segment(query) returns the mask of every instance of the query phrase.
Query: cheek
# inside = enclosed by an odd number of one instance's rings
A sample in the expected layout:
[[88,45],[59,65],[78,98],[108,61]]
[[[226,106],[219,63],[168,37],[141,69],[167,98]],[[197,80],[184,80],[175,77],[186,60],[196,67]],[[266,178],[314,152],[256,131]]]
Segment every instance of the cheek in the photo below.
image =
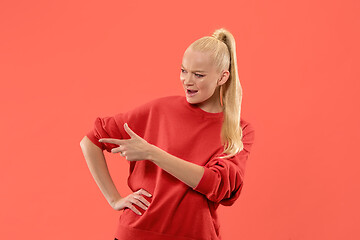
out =
[[208,90],[210,86],[209,86],[208,82],[204,79],[202,80],[198,80],[197,84],[196,84],[199,89],[204,90]]
[[181,73],[180,74],[180,81],[184,81],[185,79],[184,75]]

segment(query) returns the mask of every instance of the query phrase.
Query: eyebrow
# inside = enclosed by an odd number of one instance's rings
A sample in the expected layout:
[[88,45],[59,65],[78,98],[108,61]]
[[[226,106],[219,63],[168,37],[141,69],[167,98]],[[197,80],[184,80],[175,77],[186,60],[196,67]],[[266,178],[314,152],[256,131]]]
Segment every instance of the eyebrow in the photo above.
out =
[[[202,72],[206,73],[206,71],[199,70],[196,70],[192,72]],[[181,67],[185,69],[185,68],[181,63]]]

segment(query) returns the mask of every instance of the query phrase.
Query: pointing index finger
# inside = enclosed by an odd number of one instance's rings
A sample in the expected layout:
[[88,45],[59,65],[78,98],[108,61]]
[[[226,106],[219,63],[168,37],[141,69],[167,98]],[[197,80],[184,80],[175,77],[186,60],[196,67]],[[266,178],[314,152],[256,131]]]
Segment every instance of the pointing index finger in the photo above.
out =
[[103,138],[99,139],[99,142],[103,142],[116,144],[119,145],[124,143],[126,143],[124,142],[128,140],[119,139],[109,138]]

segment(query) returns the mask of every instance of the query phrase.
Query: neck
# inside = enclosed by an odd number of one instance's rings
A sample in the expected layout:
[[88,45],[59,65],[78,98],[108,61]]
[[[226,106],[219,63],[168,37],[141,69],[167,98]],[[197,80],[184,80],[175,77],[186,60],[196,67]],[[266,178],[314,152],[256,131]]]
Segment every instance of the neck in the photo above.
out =
[[221,106],[220,97],[220,88],[218,87],[210,98],[203,102],[197,104],[201,109],[207,112],[214,113],[222,112],[223,110],[223,106]]

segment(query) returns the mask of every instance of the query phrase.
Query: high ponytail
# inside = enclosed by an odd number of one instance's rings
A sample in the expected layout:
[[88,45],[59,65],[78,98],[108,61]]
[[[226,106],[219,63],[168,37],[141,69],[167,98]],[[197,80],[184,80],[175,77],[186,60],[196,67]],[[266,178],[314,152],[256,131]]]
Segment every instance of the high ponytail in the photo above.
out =
[[197,40],[190,45],[194,50],[209,52],[212,57],[214,66],[216,67],[217,73],[221,73],[222,70],[228,70],[230,73],[229,79],[224,84],[220,86],[220,100],[222,104],[224,116],[220,137],[221,138],[221,142],[224,146],[223,156],[218,158],[230,158],[243,150],[244,146],[242,140],[243,135],[242,128],[240,125],[240,120],[242,96],[242,88],[239,80],[237,64],[235,39],[229,31],[223,28],[221,28],[214,31],[212,35],[203,37]]

